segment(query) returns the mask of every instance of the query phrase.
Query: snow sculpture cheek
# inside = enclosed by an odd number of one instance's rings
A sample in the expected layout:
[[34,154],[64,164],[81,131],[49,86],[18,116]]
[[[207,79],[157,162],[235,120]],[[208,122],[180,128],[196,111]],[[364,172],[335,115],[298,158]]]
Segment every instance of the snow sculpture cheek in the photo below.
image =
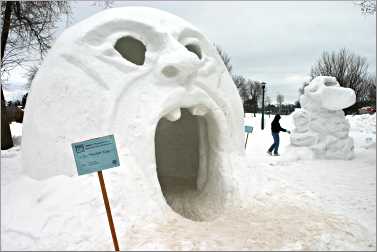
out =
[[97,14],[67,29],[55,43],[33,83],[24,120],[24,132],[22,145],[24,170],[32,177],[42,179],[61,174],[77,175],[70,143],[111,134],[115,136],[121,167],[106,171],[118,175],[111,180],[126,193],[138,195],[139,200],[126,205],[140,212],[148,206],[148,213],[154,212],[161,217],[173,212],[195,221],[213,220],[228,208],[243,204],[242,194],[249,186],[244,178],[250,174],[246,169],[243,142],[243,108],[238,92],[217,51],[203,34],[182,19],[167,13],[149,8],[129,7],[110,9]]
[[341,87],[334,77],[326,76],[319,76],[312,80],[304,90],[304,94],[300,97],[300,101],[302,108],[295,111],[293,117],[295,128],[292,132],[291,139],[291,144],[295,146],[305,146],[310,148],[318,158],[332,158],[349,159],[353,157],[353,140],[348,136],[349,130],[349,123],[345,118],[342,109],[349,107],[355,102],[355,92],[351,89]]

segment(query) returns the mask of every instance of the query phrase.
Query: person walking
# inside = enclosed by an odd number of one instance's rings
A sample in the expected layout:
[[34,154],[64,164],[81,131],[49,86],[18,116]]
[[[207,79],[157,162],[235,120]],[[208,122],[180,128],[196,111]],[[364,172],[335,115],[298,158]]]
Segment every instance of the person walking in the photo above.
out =
[[281,131],[286,132],[290,134],[291,132],[281,127],[279,121],[281,118],[282,117],[278,114],[276,114],[271,124],[272,137],[273,137],[274,142],[268,150],[267,153],[270,155],[279,156],[278,150],[279,146],[280,139],[279,138],[279,132]]

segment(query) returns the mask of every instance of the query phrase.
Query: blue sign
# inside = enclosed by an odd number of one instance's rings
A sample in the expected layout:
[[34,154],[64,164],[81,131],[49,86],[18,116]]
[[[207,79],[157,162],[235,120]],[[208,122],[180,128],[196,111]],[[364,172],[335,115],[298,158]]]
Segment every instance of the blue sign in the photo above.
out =
[[245,132],[250,133],[252,133],[253,129],[253,127],[251,126],[245,126]]
[[117,167],[120,165],[116,146],[114,136],[110,135],[72,144],[72,148],[77,168],[78,174],[82,175],[110,168]]

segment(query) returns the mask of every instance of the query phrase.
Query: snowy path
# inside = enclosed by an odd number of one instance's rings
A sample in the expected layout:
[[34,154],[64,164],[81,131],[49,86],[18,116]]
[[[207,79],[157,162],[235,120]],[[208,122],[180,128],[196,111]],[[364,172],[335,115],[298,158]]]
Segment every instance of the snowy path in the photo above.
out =
[[[305,152],[301,153],[289,146],[289,134],[280,133],[281,138],[280,157],[271,157],[266,154],[266,150],[273,141],[268,130],[271,118],[266,118],[267,130],[261,132],[260,127],[260,120],[249,115],[246,119],[247,124],[255,126],[255,130],[249,140],[247,155],[249,161],[260,182],[260,191],[266,190],[265,194],[272,194],[276,197],[282,197],[281,201],[296,193],[296,202],[314,206],[324,212],[349,221],[349,227],[357,225],[363,234],[360,238],[370,242],[367,247],[361,246],[365,249],[375,249],[376,239],[376,178],[375,131],[375,117],[361,116],[358,120],[348,117],[351,122],[351,130],[350,135],[355,139],[355,157],[352,161],[336,160],[310,160]],[[345,243],[338,247],[330,241],[326,249],[352,249]],[[283,117],[280,124],[289,130],[292,124],[289,117]],[[289,193],[279,190],[278,184],[289,190]],[[350,231],[352,237],[359,232]],[[264,181],[276,181],[269,183]],[[266,138],[270,142],[265,142]]]
[[[375,117],[363,116],[351,118],[351,136],[355,138],[356,156],[353,161],[327,160],[310,160],[306,153],[289,148],[289,135],[281,133],[280,157],[267,156],[266,151],[272,140],[269,129],[270,118],[266,117],[266,130],[261,131],[259,115],[255,118],[247,114],[246,123],[254,126],[254,132],[250,135],[246,152],[252,177],[250,184],[252,191],[248,207],[225,213],[213,222],[195,222],[182,218],[173,213],[164,224],[152,217],[143,220],[124,217],[124,222],[120,222],[124,210],[129,217],[138,213],[127,213],[127,204],[120,201],[122,197],[132,202],[128,195],[115,196],[114,188],[109,188],[121,249],[142,250],[322,250],[376,250],[376,192]],[[21,128],[19,124],[11,124],[18,145],[10,150],[1,152],[1,246],[3,250],[39,250],[43,249],[76,250],[113,250],[108,230],[105,213],[101,198],[93,195],[93,191],[100,194],[95,176],[91,179],[56,177],[39,183],[22,176],[20,161],[20,150]],[[282,117],[281,126],[291,128],[291,123],[289,117]],[[109,173],[107,179],[114,183],[115,173]],[[56,187],[58,183],[68,184],[68,188]]]

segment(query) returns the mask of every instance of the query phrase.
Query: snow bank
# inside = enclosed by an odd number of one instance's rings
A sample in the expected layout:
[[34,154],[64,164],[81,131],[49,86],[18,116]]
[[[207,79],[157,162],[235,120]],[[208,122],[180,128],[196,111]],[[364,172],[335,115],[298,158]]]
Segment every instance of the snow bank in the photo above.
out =
[[[141,179],[131,184],[125,183],[124,173],[116,169],[111,172],[104,172],[114,220],[121,250],[308,250],[376,250],[376,157],[374,148],[366,149],[366,139],[375,138],[374,115],[348,116],[351,126],[350,135],[355,138],[355,158],[351,160],[306,160],[303,155],[300,160],[288,155],[289,135],[281,133],[280,157],[271,157],[265,152],[273,140],[269,128],[273,117],[265,116],[265,130],[260,130],[260,113],[255,117],[248,114],[245,120],[248,125],[254,126],[254,131],[249,136],[246,150],[248,170],[252,177],[243,176],[235,171],[235,175],[246,182],[251,189],[245,200],[247,207],[230,209],[213,221],[205,222],[193,222],[170,211],[167,218],[160,218],[156,213],[156,206],[149,200],[139,209],[132,206],[144,195],[146,185]],[[20,155],[20,145],[1,153],[1,246],[3,250],[112,250],[113,246],[98,181],[96,174],[71,178],[64,176],[57,176],[42,180],[34,180],[25,176],[21,168]],[[14,138],[21,139],[22,124],[13,123],[11,127]],[[282,116],[281,125],[289,130],[292,126],[292,116]],[[134,190],[135,183],[139,190]]]
[[351,106],[355,103],[355,94],[353,90],[349,88],[342,88],[334,77],[324,76],[319,76],[312,80],[304,89],[304,93],[300,98],[301,109],[296,109],[292,116],[294,122],[295,128],[292,132],[291,139],[292,146],[307,147],[313,151],[315,157],[320,158],[351,159],[354,154],[354,143],[352,138],[348,136],[350,127],[349,123],[345,118],[344,113],[341,109]]
[[355,147],[363,148],[365,149],[376,148],[376,112],[372,115],[365,114],[361,115],[348,115],[347,120],[349,121],[351,130],[350,134],[353,138],[355,143]]

